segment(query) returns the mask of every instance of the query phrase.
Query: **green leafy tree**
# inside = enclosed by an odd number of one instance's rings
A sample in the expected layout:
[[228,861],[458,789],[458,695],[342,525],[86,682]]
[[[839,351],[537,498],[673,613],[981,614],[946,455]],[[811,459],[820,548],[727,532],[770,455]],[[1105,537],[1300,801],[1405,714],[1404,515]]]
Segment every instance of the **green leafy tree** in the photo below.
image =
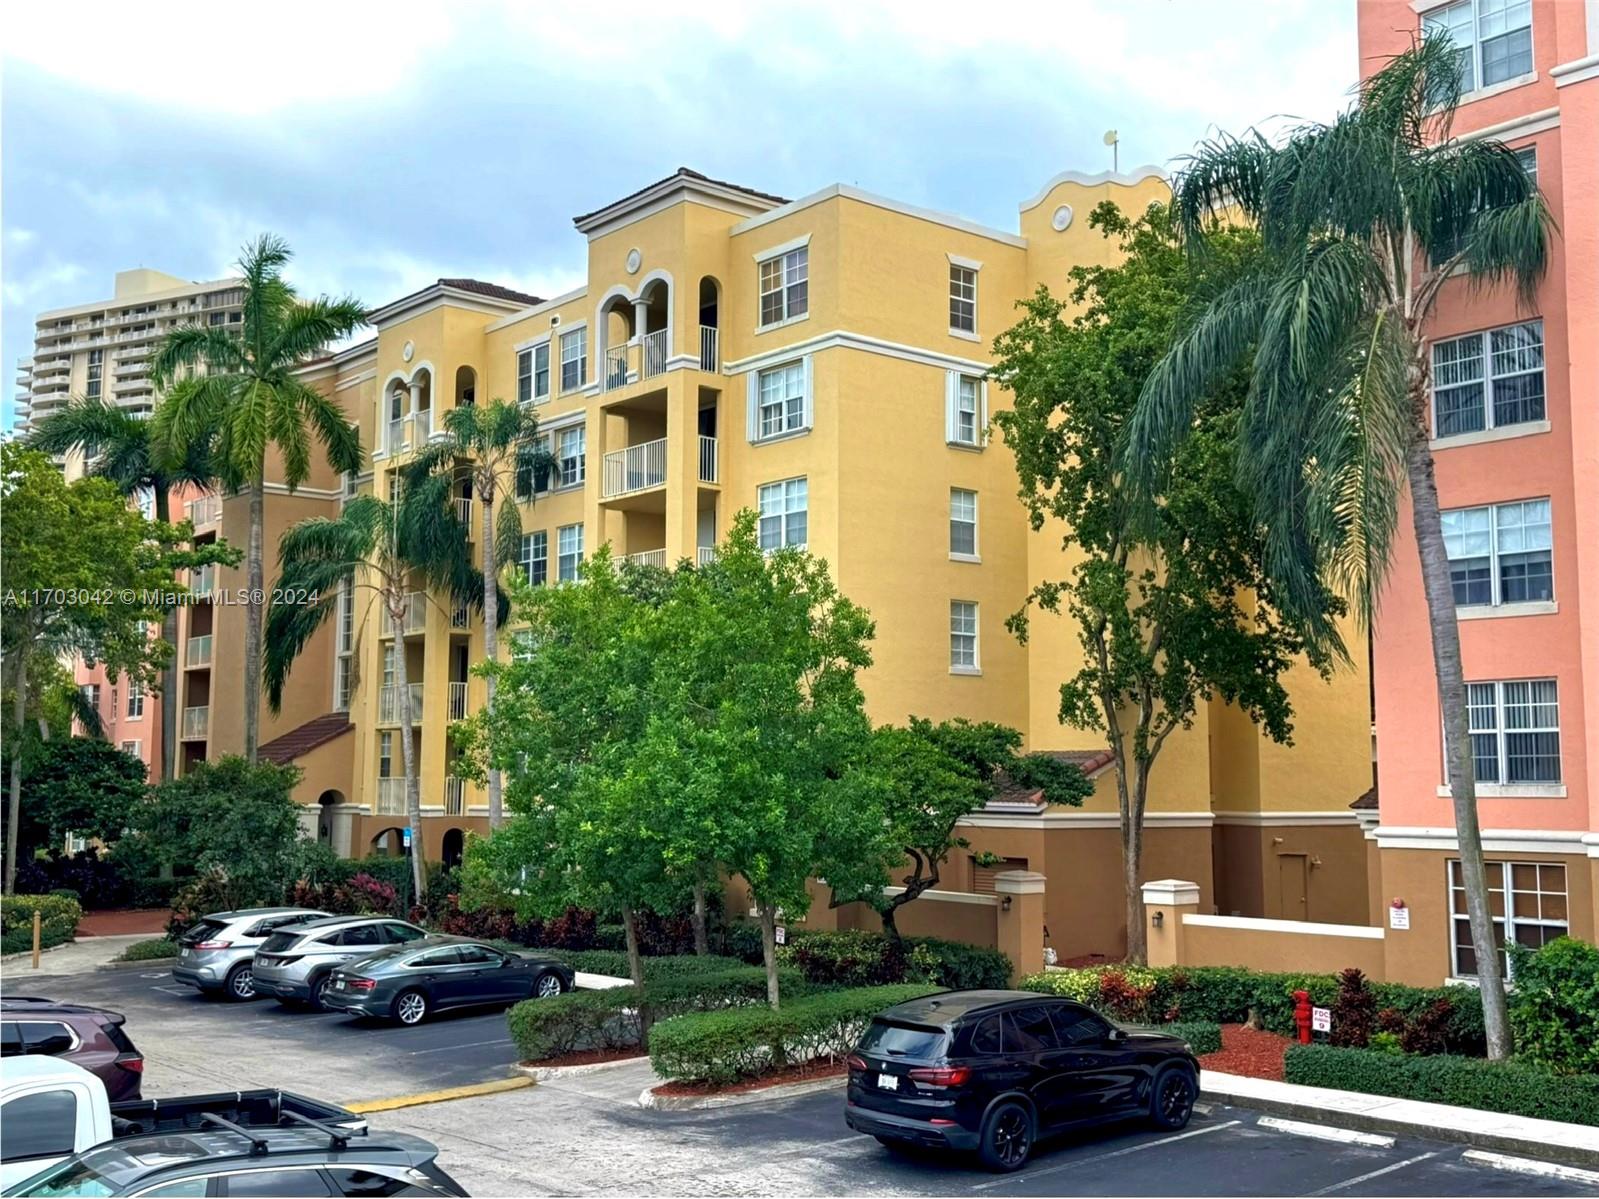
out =
[[1512,941],[1508,948],[1516,985],[1509,1002],[1509,1020],[1515,1036],[1518,1058],[1556,1074],[1599,1074],[1599,967],[1599,947],[1565,935],[1533,950]]
[[47,456],[14,442],[0,446],[0,560],[4,561],[6,590],[0,600],[0,646],[9,677],[12,706],[10,738],[19,746],[10,756],[10,786],[6,830],[5,887],[8,894],[14,882],[31,680],[36,660],[76,657],[104,664],[110,676],[150,686],[159,676],[172,647],[148,636],[147,627],[163,614],[163,594],[174,590],[173,569],[197,564],[204,556],[176,548],[188,531],[145,519],[107,479],[83,478],[69,485]]
[[421,811],[413,738],[416,715],[412,707],[403,634],[413,592],[431,605],[434,590],[450,596],[449,612],[458,602],[482,599],[481,581],[467,560],[464,531],[452,508],[425,493],[427,488],[447,485],[437,479],[393,505],[367,495],[349,501],[336,519],[312,518],[290,527],[279,541],[280,576],[273,590],[290,598],[310,597],[307,602],[278,602],[270,608],[264,676],[269,703],[275,713],[280,708],[283,689],[294,663],[316,632],[336,613],[341,589],[376,601],[395,633],[386,650],[393,662],[408,818],[413,834],[412,870],[416,896],[426,890],[425,865],[420,845]]
[[[452,409],[444,416],[444,436],[421,447],[401,475],[410,487],[430,478],[468,476],[482,518],[478,538],[482,576],[496,584],[484,592],[484,624],[485,656],[491,661],[498,660],[498,627],[501,621],[498,590],[501,566],[517,561],[522,533],[521,515],[516,504],[507,502],[496,511],[496,503],[503,494],[523,491],[530,506],[536,489],[530,485],[516,489],[517,479],[530,483],[533,473],[549,469],[550,457],[538,440],[538,418],[531,409],[497,398],[485,405],[467,404]],[[503,818],[502,773],[495,767],[486,774],[490,829],[499,827]],[[486,675],[487,707],[494,707],[497,681],[493,672]]]
[[253,763],[258,750],[264,596],[264,506],[268,452],[274,448],[281,460],[284,484],[292,492],[310,476],[313,436],[321,442],[331,467],[344,473],[360,469],[363,457],[357,431],[334,400],[316,391],[297,373],[307,362],[365,322],[365,307],[353,298],[301,300],[282,274],[291,254],[284,240],[267,234],[244,248],[238,267],[245,292],[240,326],[183,325],[167,334],[151,358],[152,379],[168,392],[153,416],[153,437],[184,454],[203,446],[220,481],[230,492],[249,496],[244,687],[244,756]]
[[[29,445],[49,454],[80,453],[87,457],[89,473],[111,480],[124,495],[133,496],[146,490],[153,496],[153,519],[172,525],[170,498],[173,489],[186,485],[209,488],[214,474],[205,442],[197,441],[180,453],[156,434],[154,423],[104,398],[78,397],[66,407],[39,420],[29,435]],[[175,656],[168,661],[160,686],[162,723],[161,776],[169,779],[175,772],[178,725],[177,698],[178,667]],[[178,603],[167,604],[162,621],[162,639],[169,645],[176,645]],[[236,564],[237,558],[217,560]]]
[[[1094,210],[1089,222],[1119,244],[1124,259],[1116,266],[1078,267],[1072,273],[1074,316],[1044,290],[1025,303],[1023,320],[995,340],[996,372],[1015,395],[1014,408],[994,418],[1015,455],[1022,495],[1035,529],[1061,521],[1069,577],[1041,582],[1009,626],[1025,640],[1032,607],[1069,618],[1082,648],[1081,666],[1061,684],[1060,720],[1070,726],[1104,732],[1115,759],[1129,961],[1143,963],[1146,953],[1141,888],[1144,819],[1152,773],[1171,734],[1191,725],[1197,706],[1217,695],[1235,705],[1280,743],[1291,738],[1291,705],[1281,677],[1303,651],[1325,673],[1329,655],[1306,642],[1278,612],[1276,586],[1263,569],[1266,532],[1256,523],[1249,496],[1237,485],[1234,443],[1243,387],[1223,378],[1194,406],[1194,433],[1179,445],[1150,520],[1129,523],[1127,497],[1115,455],[1146,379],[1168,344],[1184,306],[1253,259],[1257,240],[1247,231],[1218,237],[1216,251],[1200,265],[1182,253],[1169,210],[1157,206],[1133,222],[1107,202]],[[1319,600],[1330,613],[1340,606],[1325,590]]]
[[1200,305],[1146,381],[1124,458],[1131,484],[1145,500],[1157,493],[1174,448],[1194,434],[1203,399],[1220,381],[1243,374],[1246,394],[1231,440],[1239,485],[1252,499],[1255,523],[1266,530],[1266,565],[1278,601],[1324,643],[1337,643],[1322,595],[1326,579],[1371,611],[1391,556],[1401,494],[1408,492],[1429,623],[1469,925],[1479,971],[1489,1057],[1505,1057],[1511,1047],[1482,850],[1458,628],[1431,451],[1430,376],[1427,324],[1444,289],[1512,287],[1529,310],[1546,269],[1553,232],[1548,206],[1512,150],[1493,138],[1452,140],[1451,125],[1460,97],[1457,51],[1445,38],[1427,38],[1363,82],[1356,105],[1329,125],[1307,124],[1277,145],[1257,133],[1202,144],[1175,185],[1175,208],[1183,239],[1201,260],[1238,215],[1258,227],[1264,249],[1237,278]]
[[30,824],[36,825],[36,836],[22,835],[24,849],[43,844],[59,844],[70,834],[98,840],[109,845],[119,840],[147,791],[145,762],[95,737],[70,737],[44,743],[38,756],[27,768],[22,785]]

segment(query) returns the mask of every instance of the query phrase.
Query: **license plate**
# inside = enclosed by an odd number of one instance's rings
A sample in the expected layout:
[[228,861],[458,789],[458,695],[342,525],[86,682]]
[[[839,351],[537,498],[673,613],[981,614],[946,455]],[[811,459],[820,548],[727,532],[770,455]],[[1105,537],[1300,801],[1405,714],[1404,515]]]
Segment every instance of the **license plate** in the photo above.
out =
[[191,949],[185,948],[180,951],[180,958],[189,958],[191,955]]
[[341,991],[346,989],[346,984],[345,980],[339,979],[334,981],[334,988]]
[[898,1091],[898,1080],[897,1076],[879,1073],[878,1078],[878,1084],[881,1090]]
[[257,955],[257,959],[258,964],[266,966],[274,966],[278,963],[276,959],[268,956]]

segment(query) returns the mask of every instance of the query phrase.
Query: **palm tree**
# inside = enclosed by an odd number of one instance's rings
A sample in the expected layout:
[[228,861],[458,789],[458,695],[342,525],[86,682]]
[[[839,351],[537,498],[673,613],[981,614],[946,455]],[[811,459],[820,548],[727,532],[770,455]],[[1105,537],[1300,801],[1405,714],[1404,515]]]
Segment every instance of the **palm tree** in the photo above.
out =
[[[65,408],[42,419],[29,435],[30,444],[46,453],[59,454],[75,451],[86,455],[90,472],[112,481],[126,496],[148,489],[153,495],[155,520],[171,524],[170,496],[173,489],[187,484],[208,489],[213,477],[208,446],[202,438],[190,443],[181,453],[155,433],[152,423],[100,397],[79,397]],[[179,667],[175,655],[163,671],[161,691],[162,740],[161,747],[162,778],[174,777],[177,734],[177,686]],[[169,606],[162,620],[162,639],[175,647],[177,638],[177,607]]]
[[1145,384],[1123,459],[1136,494],[1153,495],[1173,445],[1187,432],[1196,401],[1210,384],[1245,362],[1252,375],[1239,432],[1239,471],[1267,535],[1267,564],[1289,608],[1314,635],[1336,646],[1336,632],[1315,601],[1322,578],[1353,594],[1368,620],[1391,553],[1401,497],[1407,488],[1428,611],[1467,910],[1482,992],[1489,1056],[1509,1053],[1502,975],[1488,901],[1455,605],[1430,448],[1430,368],[1426,324],[1447,281],[1461,275],[1457,288],[1513,284],[1528,308],[1546,268],[1553,222],[1538,189],[1512,151],[1495,140],[1451,141],[1449,128],[1461,93],[1453,46],[1432,37],[1395,58],[1360,87],[1358,104],[1329,125],[1308,125],[1276,145],[1257,134],[1208,142],[1189,160],[1174,189],[1184,235],[1195,252],[1204,252],[1206,230],[1238,210],[1260,228],[1266,250],[1259,265],[1212,298],[1177,339]]
[[[502,489],[513,488],[517,478],[530,481],[524,490],[530,502],[536,489],[530,483],[533,474],[548,470],[552,459],[538,441],[538,419],[531,409],[497,398],[484,405],[460,405],[447,413],[443,421],[445,436],[422,447],[402,473],[408,487],[414,487],[431,478],[453,479],[458,471],[468,474],[481,512],[479,539],[481,577],[497,584],[484,589],[484,647],[486,660],[497,661],[500,613],[497,583],[502,564],[516,560],[522,532],[521,517],[516,504],[504,504],[496,520],[495,503]],[[487,787],[490,828],[498,828],[503,821],[502,776],[498,769],[489,769]],[[492,712],[495,699],[495,675],[487,675],[486,704]]]
[[170,331],[153,355],[151,369],[158,386],[171,388],[153,419],[156,436],[180,448],[208,440],[217,476],[230,493],[248,492],[250,520],[246,558],[250,603],[246,605],[244,719],[244,755],[255,762],[259,731],[264,557],[264,502],[266,463],[269,446],[281,455],[285,486],[292,492],[310,475],[312,433],[320,440],[335,471],[357,471],[363,461],[357,428],[346,419],[338,404],[311,388],[295,372],[314,356],[364,323],[366,308],[352,297],[301,301],[281,273],[292,255],[281,238],[264,235],[244,248],[238,264],[244,291],[242,323],[236,330],[220,325],[186,325]]
[[[420,795],[414,760],[413,733],[416,714],[412,708],[403,638],[416,575],[430,588],[446,591],[455,602],[481,600],[482,587],[468,560],[464,530],[453,511],[429,496],[390,504],[371,496],[359,496],[347,503],[337,519],[311,518],[289,528],[279,541],[280,575],[275,591],[316,595],[318,602],[274,604],[270,610],[264,676],[268,700],[274,713],[280,709],[283,689],[294,663],[315,632],[336,612],[341,591],[369,591],[388,618],[394,637],[391,649],[402,739],[402,758],[409,824],[418,838],[421,828]],[[425,871],[420,845],[413,842],[413,878],[419,898],[425,889]]]

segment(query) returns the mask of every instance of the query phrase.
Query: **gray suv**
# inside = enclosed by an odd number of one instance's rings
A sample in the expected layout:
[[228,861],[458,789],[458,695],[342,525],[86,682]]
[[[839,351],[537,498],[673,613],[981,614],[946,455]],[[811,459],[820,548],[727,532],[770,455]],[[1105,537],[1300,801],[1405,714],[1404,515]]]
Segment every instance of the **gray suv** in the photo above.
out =
[[295,925],[275,933],[259,946],[254,959],[253,976],[258,993],[273,996],[286,1006],[306,1004],[321,1007],[324,988],[336,967],[359,961],[389,947],[421,939],[427,935],[425,930],[403,920],[369,916],[336,916]]
[[327,917],[324,911],[287,907],[273,907],[221,912],[205,916],[178,938],[180,953],[171,971],[176,982],[196,987],[204,993],[220,993],[233,1002],[256,998],[251,962],[257,949],[276,930]]

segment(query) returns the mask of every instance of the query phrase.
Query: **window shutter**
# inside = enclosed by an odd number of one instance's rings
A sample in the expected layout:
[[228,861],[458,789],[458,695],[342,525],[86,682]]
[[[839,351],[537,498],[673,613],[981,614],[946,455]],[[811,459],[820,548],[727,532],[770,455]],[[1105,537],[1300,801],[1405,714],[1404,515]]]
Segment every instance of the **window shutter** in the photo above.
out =
[[802,426],[806,429],[814,428],[814,394],[813,355],[807,354],[802,358],[803,370],[803,403]]
[[988,442],[988,382],[986,377],[979,382],[979,411],[978,418],[979,422],[978,437],[978,443],[985,446]]
[[955,371],[946,371],[946,420],[945,424],[946,434],[946,442],[952,443],[956,441],[957,419],[957,403],[959,380],[959,374]]
[[760,371],[751,369],[747,374],[747,439],[752,443],[758,440],[759,428],[758,400]]

